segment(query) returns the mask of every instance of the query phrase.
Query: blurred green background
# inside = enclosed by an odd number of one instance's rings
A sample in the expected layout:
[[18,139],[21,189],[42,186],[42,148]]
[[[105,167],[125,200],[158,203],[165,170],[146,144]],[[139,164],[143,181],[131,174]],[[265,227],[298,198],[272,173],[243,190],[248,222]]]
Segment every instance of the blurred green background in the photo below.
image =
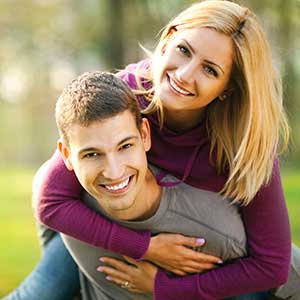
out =
[[[0,7],[0,149],[0,195],[1,199],[0,220],[0,296],[4,295],[25,277],[39,259],[40,254],[30,202],[32,176],[39,165],[49,157],[55,148],[57,134],[54,118],[54,107],[56,98],[67,83],[82,72],[94,69],[116,70],[145,56],[140,44],[151,50],[155,47],[159,31],[169,19],[193,1],[179,0],[0,0]],[[300,141],[299,137],[300,121],[300,105],[299,101],[300,89],[300,0],[243,0],[237,2],[247,5],[258,14],[269,36],[275,61],[282,74],[284,87],[284,99],[292,130],[292,137],[289,150],[282,159],[283,182],[291,219],[294,241],[299,247],[300,221]]]

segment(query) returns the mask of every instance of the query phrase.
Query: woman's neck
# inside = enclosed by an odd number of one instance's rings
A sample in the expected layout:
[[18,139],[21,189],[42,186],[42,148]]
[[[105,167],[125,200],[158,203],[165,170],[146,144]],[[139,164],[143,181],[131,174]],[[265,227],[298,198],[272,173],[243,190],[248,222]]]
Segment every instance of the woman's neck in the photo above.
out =
[[180,111],[176,110],[176,111],[165,110],[164,113],[165,114],[164,119],[165,117],[164,123],[167,128],[175,132],[179,133],[183,133],[188,131],[194,128],[200,123],[203,118],[205,110],[201,108],[201,110],[184,111]]

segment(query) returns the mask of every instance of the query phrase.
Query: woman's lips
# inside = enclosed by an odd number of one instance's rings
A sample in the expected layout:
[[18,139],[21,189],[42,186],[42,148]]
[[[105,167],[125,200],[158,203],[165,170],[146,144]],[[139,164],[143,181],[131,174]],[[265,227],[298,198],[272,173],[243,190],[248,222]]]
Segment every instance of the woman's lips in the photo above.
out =
[[175,93],[180,95],[181,96],[194,96],[194,94],[180,86],[179,84],[168,75],[167,74],[168,81],[171,88]]

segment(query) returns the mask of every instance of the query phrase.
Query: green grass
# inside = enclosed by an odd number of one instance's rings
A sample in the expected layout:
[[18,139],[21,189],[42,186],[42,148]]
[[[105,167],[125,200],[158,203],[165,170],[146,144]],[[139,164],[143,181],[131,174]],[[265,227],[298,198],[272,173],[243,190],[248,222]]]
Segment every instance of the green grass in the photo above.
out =
[[[0,192],[1,198],[0,221],[0,297],[4,295],[18,284],[32,269],[40,257],[40,252],[36,236],[34,218],[33,220],[31,205],[31,183],[34,172],[34,169],[28,169],[13,168],[9,169],[0,169]],[[284,189],[290,216],[292,228],[293,241],[299,246],[300,242],[300,174],[294,170],[287,170],[282,173]]]
[[0,192],[1,198],[0,221],[0,296],[2,296],[17,285],[29,272],[39,259],[40,252],[36,236],[34,218],[33,220],[31,205],[31,182],[34,172],[33,170],[23,169],[0,169]]
[[299,247],[300,245],[300,174],[299,170],[284,170],[282,173],[282,182],[287,203],[289,214],[291,225],[293,242]]

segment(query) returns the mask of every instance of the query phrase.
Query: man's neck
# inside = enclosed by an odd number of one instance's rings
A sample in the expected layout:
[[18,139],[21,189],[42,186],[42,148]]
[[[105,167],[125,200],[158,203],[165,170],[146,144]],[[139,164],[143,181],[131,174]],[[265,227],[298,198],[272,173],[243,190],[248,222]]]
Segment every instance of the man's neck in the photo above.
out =
[[143,208],[139,211],[142,213],[131,221],[140,221],[145,220],[149,218],[154,215],[158,208],[160,204],[162,192],[162,187],[158,185],[155,176],[152,172],[150,168],[148,166],[148,168],[145,180],[145,184],[143,189],[137,196],[136,203],[143,204]]
[[129,221],[140,221],[145,220],[149,218],[154,215],[158,208],[159,207],[162,193],[162,187],[158,185],[155,177],[151,170],[148,168],[145,178],[145,180],[140,190],[135,199],[134,205],[125,211],[120,211],[111,216],[117,219]]

